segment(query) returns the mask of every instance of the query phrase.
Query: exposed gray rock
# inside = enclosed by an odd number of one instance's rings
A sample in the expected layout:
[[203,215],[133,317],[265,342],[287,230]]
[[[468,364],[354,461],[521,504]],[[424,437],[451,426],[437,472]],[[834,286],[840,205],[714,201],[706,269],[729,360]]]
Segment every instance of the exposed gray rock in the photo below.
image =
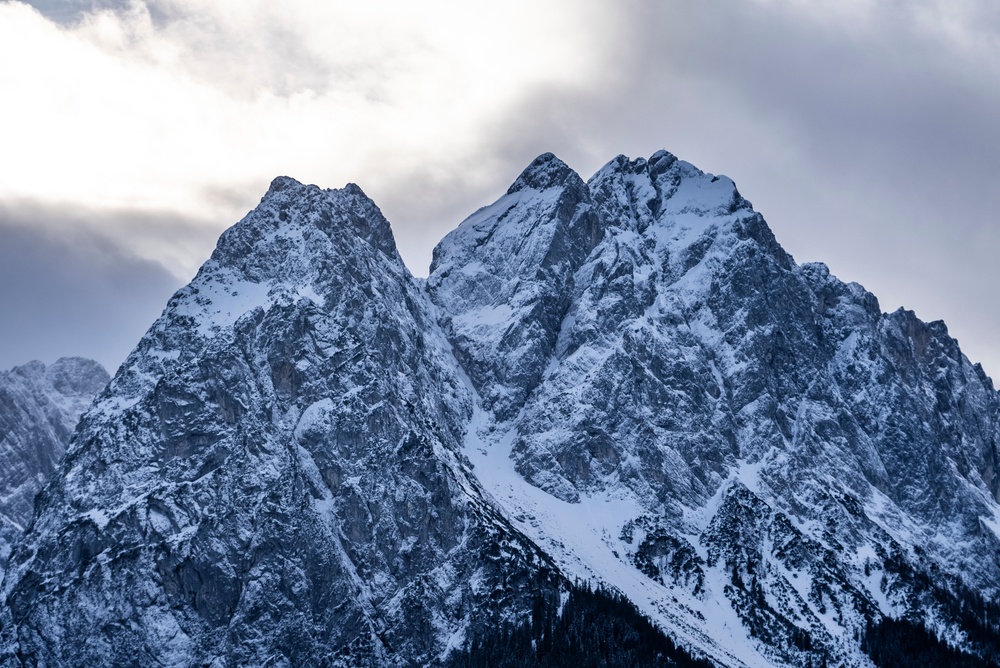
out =
[[555,346],[561,322],[571,301],[573,275],[602,235],[600,221],[593,210],[586,185],[578,175],[552,154],[541,155],[520,175],[502,199],[474,213],[436,247],[428,281],[434,301],[441,307],[443,321],[459,360],[476,387],[486,408],[502,420],[514,416],[540,379]]

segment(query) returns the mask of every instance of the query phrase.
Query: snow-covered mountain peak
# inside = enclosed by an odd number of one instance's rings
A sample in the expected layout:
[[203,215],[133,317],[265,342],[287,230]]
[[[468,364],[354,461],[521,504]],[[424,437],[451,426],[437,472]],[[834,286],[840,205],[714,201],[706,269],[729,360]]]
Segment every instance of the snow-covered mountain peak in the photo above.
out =
[[[324,189],[314,185],[305,185],[288,176],[280,176],[274,179],[257,207],[222,235],[215,253],[211,258],[219,262],[238,261],[242,256],[258,254],[262,248],[258,245],[272,242],[281,237],[286,245],[299,245],[310,240],[316,229],[331,238],[346,235],[360,238],[389,257],[398,257],[396,246],[389,223],[377,206],[356,184],[350,183],[339,189]],[[302,247],[303,255],[309,254]]]
[[[91,429],[112,428],[133,405],[147,399],[164,377],[219,352],[267,321],[298,317],[307,321],[317,309],[329,309],[335,313],[371,314],[387,291],[406,294],[417,289],[397,252],[389,225],[377,206],[355,185],[329,191],[282,176],[251,212],[221,235],[215,251],[189,284],[173,295],[162,314],[135,348],[111,383],[112,392],[101,398],[85,419]],[[366,278],[376,276],[392,288],[380,288]],[[291,363],[282,382],[291,381],[296,364]]]
[[540,191],[583,183],[582,178],[566,164],[552,153],[544,153],[536,158],[529,164],[508,189],[507,194],[512,194],[527,188]]
[[296,179],[292,177],[284,175],[279,175],[272,180],[264,196],[265,199],[273,193],[276,193],[291,188],[300,187],[304,185]]
[[558,335],[560,324],[568,304],[566,293],[575,273],[603,234],[600,220],[595,214],[587,186],[579,176],[552,154],[544,154],[530,164],[501,199],[469,216],[435,248],[428,285],[433,300],[444,307],[445,329],[452,333],[458,353],[470,362],[467,371],[487,404],[501,420],[511,417],[540,377]]
[[[712,176],[663,151],[647,159],[615,158],[588,181],[588,196],[581,199],[602,235],[575,271],[546,292],[553,325],[542,328],[537,303],[516,298],[539,285],[533,272],[515,272],[543,238],[547,218],[523,220],[517,228],[500,228],[517,208],[504,198],[473,216],[478,236],[452,233],[449,268],[428,282],[464,365],[477,386],[502,428],[483,432],[474,449],[486,459],[510,460],[517,476],[561,502],[587,509],[600,499],[628,500],[647,510],[594,531],[605,536],[638,536],[629,548],[608,550],[672,589],[683,581],[695,597],[711,579],[749,629],[752,606],[725,583],[735,565],[769,560],[780,565],[767,590],[806,610],[794,622],[811,628],[816,642],[830,647],[857,622],[832,622],[796,581],[803,576],[835,583],[837,607],[864,610],[887,592],[862,582],[864,570],[854,561],[827,572],[828,550],[859,550],[869,554],[903,554],[917,543],[938,567],[993,588],[1000,582],[1000,565],[994,557],[971,562],[956,545],[976,545],[975,554],[992,554],[997,544],[990,507],[997,494],[998,399],[990,384],[964,358],[942,324],[920,322],[911,313],[881,314],[877,300],[860,285],[842,283],[820,264],[797,266],[729,178]],[[496,478],[495,494],[510,501],[510,514],[540,515],[533,491],[510,492],[507,479]],[[595,546],[573,545],[567,535],[553,550],[564,563],[586,563]],[[512,229],[519,232],[482,278],[480,266],[498,235]],[[801,547],[795,561],[771,552],[776,537]],[[785,635],[783,659],[798,666],[794,635]],[[542,346],[524,332],[551,332],[555,344]],[[474,288],[491,277],[502,288],[480,295]],[[789,634],[785,621],[767,621],[767,633]],[[849,665],[861,665],[857,649],[839,648]],[[499,386],[508,405],[495,400]]]
[[731,179],[706,173],[665,151],[659,151],[647,159],[632,159],[619,155],[602,168],[587,182],[608,225],[642,232],[653,223],[672,226],[698,223],[697,218],[753,213],[750,203],[742,197]]
[[46,377],[54,389],[64,395],[92,397],[102,390],[110,379],[107,372],[101,364],[93,360],[80,357],[64,357],[57,360],[46,368]]
[[7,387],[22,385],[38,396],[46,408],[58,408],[62,431],[68,433],[76,425],[76,420],[97,394],[106,386],[110,379],[108,373],[100,363],[86,358],[78,357],[63,357],[48,365],[36,360],[13,368],[8,372],[2,373],[0,383]]
[[[278,177],[256,208],[222,235],[209,261],[205,263],[194,280],[171,299],[165,314],[195,318],[201,335],[211,335],[234,324],[244,313],[279,302],[306,298],[321,304],[335,295],[345,273],[368,274],[372,263],[386,265],[378,270],[396,273],[401,263],[389,224],[378,208],[357,185],[349,184],[341,189],[322,189],[313,185],[305,185],[288,177]],[[379,251],[376,255],[363,251],[362,246]]]
[[623,154],[618,155],[607,163],[591,177],[590,182],[606,179],[613,174],[629,174],[634,175],[642,173],[650,175],[654,178],[665,172],[678,161],[677,157],[665,150],[658,150],[647,159],[642,157],[632,158]]

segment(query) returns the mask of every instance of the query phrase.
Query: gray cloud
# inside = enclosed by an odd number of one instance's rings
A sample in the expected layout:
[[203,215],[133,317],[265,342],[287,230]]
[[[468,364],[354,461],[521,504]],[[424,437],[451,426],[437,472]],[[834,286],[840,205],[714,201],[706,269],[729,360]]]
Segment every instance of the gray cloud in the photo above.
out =
[[63,355],[78,355],[96,359],[113,372],[162,310],[168,298],[184,282],[155,262],[138,258],[109,239],[93,232],[61,226],[58,211],[17,211],[8,206],[0,209],[0,311],[0,368],[4,369],[36,358],[48,363]]
[[31,5],[43,15],[56,23],[65,24],[70,24],[80,19],[87,14],[96,10],[105,9],[125,9],[128,5],[127,0],[31,0],[25,4]]
[[578,129],[582,125],[577,111],[591,102],[589,94],[559,86],[550,86],[524,91],[492,118],[483,120],[480,133],[469,149],[459,154],[428,153],[426,160],[409,170],[400,172],[386,171],[366,184],[359,176],[359,184],[379,205],[392,224],[401,254],[412,272],[420,277],[427,275],[433,247],[467,216],[501,196],[524,168],[541,153],[553,151],[587,178],[595,169],[618,153],[606,147],[598,162],[586,149],[586,144]]
[[[586,30],[592,71],[582,80],[547,71],[550,79],[509,90],[488,109],[469,108],[474,120],[454,131],[472,135],[429,134],[431,143],[378,144],[378,136],[365,137],[375,148],[340,158],[351,170],[309,171],[289,156],[274,156],[274,170],[306,181],[346,174],[378,202],[394,226],[401,253],[416,275],[425,274],[432,246],[467,214],[498,197],[533,156],[552,150],[586,177],[618,153],[644,157],[663,147],[704,169],[731,176],[769,221],[779,240],[799,261],[824,260],[841,279],[859,281],[876,294],[887,311],[905,304],[925,320],[944,319],[968,355],[1000,378],[1000,352],[993,335],[1000,323],[990,270],[1000,247],[997,216],[991,201],[1000,169],[1000,60],[1000,7],[984,0],[956,3],[934,0],[835,3],[827,2],[712,0],[701,2],[623,0],[615,5],[567,4],[567,11],[592,13]],[[411,83],[420,70],[406,61],[405,47],[373,50],[372,62],[327,60],[315,40],[301,48],[299,36],[276,28],[261,37],[267,48],[244,69],[224,70],[244,87],[256,81],[281,95],[284,65],[317,91],[337,82],[360,86],[365,96],[378,88],[386,70]],[[188,273],[207,255],[216,234],[254,204],[267,183],[236,187],[220,172],[218,192],[197,194],[231,219],[136,227],[120,218],[107,225],[143,257],[161,260]],[[194,58],[203,67],[243,61],[218,58],[247,36],[237,31],[218,44],[190,43],[214,57]],[[387,136],[408,138],[422,128],[385,128]],[[316,133],[316,152],[339,150]],[[398,115],[377,116],[398,123],[410,121],[405,109]],[[530,54],[540,44],[526,41],[516,48]],[[423,121],[438,117],[421,107]]]

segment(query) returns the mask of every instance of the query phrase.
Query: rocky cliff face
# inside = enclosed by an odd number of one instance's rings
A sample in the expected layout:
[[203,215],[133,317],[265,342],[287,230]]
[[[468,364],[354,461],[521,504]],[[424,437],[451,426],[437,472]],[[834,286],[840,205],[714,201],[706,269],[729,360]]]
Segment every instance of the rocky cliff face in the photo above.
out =
[[661,152],[646,160],[615,159],[586,182],[550,153],[537,158],[499,201],[473,214],[438,246],[427,282],[412,279],[397,255],[387,221],[355,185],[330,192],[278,178],[257,208],[228,232],[192,284],[177,294],[81,423],[59,479],[42,494],[35,523],[11,561],[0,618],[7,664],[423,665],[531,611],[534,601],[557,599],[565,578],[604,583],[621,592],[682,645],[725,666],[870,664],[860,645],[867,623],[885,616],[917,619],[970,653],[985,651],[955,604],[971,586],[990,597],[1000,590],[999,395],[980,368],[969,363],[941,323],[924,324],[907,312],[884,314],[863,287],[838,281],[821,265],[796,265],[734,185]]
[[47,367],[40,362],[34,362],[0,373],[0,581],[3,575],[11,548],[31,519],[35,495],[54,472],[62,458],[74,428],[82,413],[109,381],[109,375],[99,363],[81,358],[62,358]]

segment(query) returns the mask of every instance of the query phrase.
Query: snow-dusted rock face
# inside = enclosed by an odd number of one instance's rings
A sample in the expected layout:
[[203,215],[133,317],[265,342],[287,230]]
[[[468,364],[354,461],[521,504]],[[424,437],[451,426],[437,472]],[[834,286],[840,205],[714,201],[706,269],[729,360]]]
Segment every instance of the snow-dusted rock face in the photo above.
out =
[[58,480],[41,493],[37,518],[11,559],[0,618],[4,665],[428,665],[507,620],[525,620],[537,601],[557,599],[565,577],[613,586],[688,649],[724,666],[871,666],[860,641],[870,621],[907,616],[973,654],[984,649],[967,612],[972,590],[989,598],[1000,593],[1000,396],[980,367],[970,364],[941,323],[922,324],[911,312],[882,313],[875,298],[858,285],[841,283],[822,264],[797,265],[733,184],[660,151],[647,160],[618,157],[586,182],[550,153],[536,159],[497,202],[473,214],[438,245],[428,281],[413,280],[397,255],[387,221],[355,185],[331,192],[277,178],[257,209],[228,231],[193,282],[178,293],[80,424]]
[[499,201],[476,212],[443,240],[435,250],[429,281],[432,296],[444,315],[444,323],[462,366],[473,380],[485,407],[502,420],[514,416],[537,384],[554,349],[561,322],[568,307],[574,274],[602,235],[600,222],[591,205],[587,186],[579,176],[552,154],[544,154],[531,163]]
[[71,435],[82,413],[109,381],[109,375],[100,364],[91,360],[73,357],[60,359],[48,366],[36,361],[0,373],[0,581],[3,575],[11,548],[31,519],[35,495],[54,472],[62,458]]
[[38,519],[13,558],[5,592],[7,661],[14,665],[407,665],[433,662],[452,645],[528,608],[538,590],[555,590],[559,580],[545,558],[487,503],[463,461],[459,445],[474,402],[431,315],[429,303],[398,257],[387,221],[356,185],[329,192],[282,178],[276,180],[258,208],[222,236],[215,252],[190,285],[178,292],[112,381],[109,389],[83,418],[59,480],[41,494]]

